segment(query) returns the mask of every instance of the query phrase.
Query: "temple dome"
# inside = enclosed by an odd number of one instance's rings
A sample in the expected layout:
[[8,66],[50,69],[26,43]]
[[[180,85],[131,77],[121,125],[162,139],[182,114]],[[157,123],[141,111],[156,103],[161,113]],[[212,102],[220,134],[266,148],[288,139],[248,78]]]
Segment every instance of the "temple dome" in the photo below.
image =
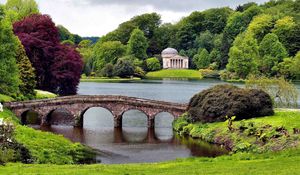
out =
[[176,49],[172,48],[167,48],[162,51],[162,55],[178,55],[178,51]]

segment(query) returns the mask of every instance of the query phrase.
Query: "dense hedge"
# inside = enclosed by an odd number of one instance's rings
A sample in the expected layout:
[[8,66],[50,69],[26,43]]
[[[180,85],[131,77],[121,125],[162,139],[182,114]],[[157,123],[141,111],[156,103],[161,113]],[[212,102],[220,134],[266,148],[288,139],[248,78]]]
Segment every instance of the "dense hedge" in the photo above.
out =
[[225,121],[227,117],[236,116],[236,120],[246,119],[254,117],[266,116],[274,114],[272,101],[269,95],[262,90],[248,89],[244,89],[240,88],[230,85],[218,85],[214,87],[203,91],[195,95],[190,101],[188,109],[189,118],[190,122],[201,122],[205,123],[221,121]]

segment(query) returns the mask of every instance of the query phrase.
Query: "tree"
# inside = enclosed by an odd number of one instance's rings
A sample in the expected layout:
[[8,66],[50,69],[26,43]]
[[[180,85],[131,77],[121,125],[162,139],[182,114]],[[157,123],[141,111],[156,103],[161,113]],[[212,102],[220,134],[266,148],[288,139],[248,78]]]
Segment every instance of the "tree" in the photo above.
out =
[[148,47],[148,43],[147,39],[144,35],[144,34],[141,30],[137,28],[138,29],[133,30],[133,32],[131,34],[129,41],[128,40],[127,53],[129,55],[133,55],[137,58],[141,59],[142,60],[146,58],[147,57],[147,53],[146,52]]
[[94,57],[92,45],[92,41],[90,40],[82,40],[78,45],[77,51],[79,52],[83,59],[84,69],[83,67],[83,72],[86,76],[90,76],[91,74],[94,70]]
[[13,33],[10,21],[7,19],[4,13],[4,10],[2,6],[0,6],[0,94],[6,94],[4,95],[14,96],[18,93],[19,89],[18,87],[20,82],[19,78],[18,69],[16,62],[16,58],[17,40]]
[[109,63],[105,65],[105,66],[101,71],[102,76],[106,77],[110,77],[109,78],[114,76],[114,68],[113,64]]
[[211,32],[207,30],[207,31],[201,33],[196,39],[195,43],[196,47],[200,48],[204,48],[208,51],[210,52],[214,47],[214,36]]
[[115,66],[114,67],[114,75],[118,76],[122,78],[126,78],[134,75],[135,70],[134,66],[132,62],[126,59],[120,58],[117,62]]
[[45,15],[32,15],[14,24],[14,31],[21,41],[26,51],[26,53],[36,71],[37,88],[48,91],[60,94],[61,95],[67,95],[76,94],[77,86],[79,83],[80,76],[82,69],[82,62],[81,57],[77,51],[73,48],[60,44],[59,38],[59,34],[57,29],[49,16]]
[[193,59],[194,59],[194,63],[196,64],[198,69],[202,69],[207,68],[210,64],[210,59],[209,52],[205,49],[199,49],[199,50],[198,54],[195,55]]
[[7,11],[8,12],[6,12],[11,21],[14,22],[24,19],[24,18],[33,14],[39,14],[39,11],[37,3],[36,4],[35,0],[7,0],[5,7]]
[[153,57],[154,58],[148,58],[146,61],[148,71],[156,71],[161,69],[161,65],[159,60],[157,58]]
[[300,50],[296,55],[293,60],[293,64],[292,64],[290,69],[291,73],[296,79],[300,79],[300,72],[299,68],[300,62]]
[[263,15],[256,16],[249,25],[247,31],[248,34],[253,36],[259,42],[261,41],[266,34],[270,33],[272,28],[273,28],[274,24],[274,22],[272,16],[267,14],[261,14]]
[[263,38],[263,39],[259,46],[260,59],[258,61],[258,67],[261,72],[267,75],[270,75],[273,67],[277,65],[279,62],[283,61],[283,58],[286,58],[288,55],[286,50],[282,44],[279,40],[276,34],[270,33]]
[[19,85],[20,93],[24,96],[30,99],[34,98],[36,94],[34,90],[36,86],[36,82],[35,78],[36,78],[34,71],[34,69],[28,57],[27,56],[23,46],[19,40],[18,41],[18,45],[16,59],[19,71],[20,76],[20,80],[21,80]]
[[124,56],[126,51],[126,46],[125,46],[119,41],[109,41],[107,42],[101,43],[97,43],[94,48],[94,53],[96,61],[97,60],[102,60],[106,63],[109,63],[116,64],[116,63],[118,59],[119,58]]
[[220,68],[224,68],[228,62],[228,54],[233,42],[237,35],[244,32],[247,28],[250,22],[252,21],[253,17],[261,13],[262,11],[260,7],[256,6],[252,6],[246,10],[242,13],[238,12],[232,14],[228,19],[226,27],[224,29],[223,39],[222,43],[221,52],[222,56],[220,57],[222,58]]
[[291,41],[288,40],[289,36],[291,36],[294,29],[295,29],[296,25],[296,24],[293,19],[293,17],[287,16],[284,17],[276,21],[274,28],[272,31],[273,33],[277,35],[281,43],[288,49],[289,53],[291,53],[290,48]]
[[254,61],[258,58],[258,47],[256,39],[252,38],[252,36],[242,33],[236,38],[234,42],[233,47],[230,48],[229,57],[229,62],[227,65],[227,70],[231,72],[233,72],[237,74],[239,78],[245,78],[251,73],[252,73],[256,71],[256,65]]

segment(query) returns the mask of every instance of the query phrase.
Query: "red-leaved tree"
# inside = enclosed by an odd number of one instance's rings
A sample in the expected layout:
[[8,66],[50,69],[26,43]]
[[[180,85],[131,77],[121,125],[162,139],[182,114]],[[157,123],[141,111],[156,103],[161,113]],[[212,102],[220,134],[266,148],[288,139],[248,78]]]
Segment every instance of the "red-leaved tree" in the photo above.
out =
[[32,15],[14,24],[14,33],[18,36],[25,48],[27,55],[36,71],[37,83],[37,88],[48,91],[60,94],[61,95],[69,95],[76,94],[78,86],[83,65],[81,57],[79,53],[75,49],[65,45],[62,45],[59,40],[59,34],[57,29],[50,16],[46,15],[40,15]]

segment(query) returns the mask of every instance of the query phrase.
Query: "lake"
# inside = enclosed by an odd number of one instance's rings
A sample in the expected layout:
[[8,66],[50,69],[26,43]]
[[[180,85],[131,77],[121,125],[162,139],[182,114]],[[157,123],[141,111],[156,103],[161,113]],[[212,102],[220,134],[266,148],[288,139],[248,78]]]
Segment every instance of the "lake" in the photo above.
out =
[[[147,118],[145,114],[136,110],[132,110],[123,114],[123,129],[113,129],[113,117],[111,113],[105,109],[101,108],[91,108],[84,114],[84,125],[83,129],[63,126],[54,126],[40,129],[49,131],[63,135],[73,141],[80,142],[99,150],[103,153],[97,158],[103,163],[110,164],[127,163],[156,162],[196,156],[214,157],[220,155],[225,154],[227,151],[217,146],[189,138],[182,138],[173,133],[172,126],[173,116],[168,113],[162,113],[157,116],[155,122],[155,129],[147,129]],[[181,103],[188,103],[190,98],[195,94],[203,90],[224,82],[214,79],[205,79],[203,80],[149,80],[131,81],[116,83],[102,83],[84,82],[80,83],[78,95],[120,95]],[[55,115],[63,115],[63,111],[52,114]],[[244,86],[240,83],[234,83],[238,86]],[[296,84],[296,85],[300,92],[300,84]]]

